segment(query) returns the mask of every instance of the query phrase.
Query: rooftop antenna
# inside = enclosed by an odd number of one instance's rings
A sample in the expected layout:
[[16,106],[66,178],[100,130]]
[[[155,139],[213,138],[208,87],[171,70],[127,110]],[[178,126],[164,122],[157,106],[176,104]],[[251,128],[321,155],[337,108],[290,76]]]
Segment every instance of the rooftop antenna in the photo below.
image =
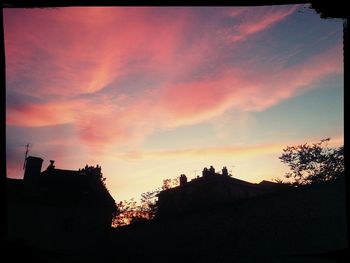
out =
[[194,173],[195,178],[197,175],[197,171],[199,170],[194,170],[191,172],[195,172]]
[[25,146],[26,148],[24,162],[23,167],[23,171],[25,169],[26,165],[26,160],[28,156],[29,148],[30,146],[28,142]]

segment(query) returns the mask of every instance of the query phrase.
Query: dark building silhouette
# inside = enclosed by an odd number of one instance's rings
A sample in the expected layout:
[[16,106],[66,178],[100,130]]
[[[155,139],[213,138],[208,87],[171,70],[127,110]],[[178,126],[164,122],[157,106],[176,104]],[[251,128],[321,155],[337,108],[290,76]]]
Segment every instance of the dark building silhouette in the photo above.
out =
[[[344,180],[337,180],[300,187],[289,187],[285,190],[237,201],[214,209],[202,209],[194,213],[186,213],[180,216],[173,216],[143,224],[137,224],[114,229],[110,242],[111,258],[115,258],[115,247],[124,252],[118,254],[120,262],[154,262],[156,258],[161,262],[207,262],[234,263],[277,262],[281,263],[322,262],[349,262],[344,257],[349,243],[347,234],[348,224],[348,219],[346,211],[346,194]],[[193,189],[201,187],[198,180],[193,180],[186,185],[164,191],[164,196],[159,196],[161,201],[167,202],[169,209],[178,205],[178,200],[189,202],[198,193]],[[266,181],[253,186],[265,188],[277,186]],[[246,189],[241,181],[237,181],[237,189]],[[169,199],[172,192],[175,201],[174,205]],[[181,200],[181,192],[189,195]],[[329,256],[337,254],[341,256],[337,259]],[[192,184],[192,189],[184,188]],[[223,175],[214,175],[218,177]]]
[[214,167],[210,165],[210,168],[204,168],[202,172],[202,177],[198,177],[187,182],[187,178],[183,173],[180,177],[180,184],[179,186],[161,191],[158,195],[158,217],[169,216],[179,214],[230,203],[234,201],[241,200],[269,193],[276,190],[281,189],[281,185],[273,182],[266,181],[256,184],[237,179],[228,174],[227,168],[223,166],[222,173],[216,173]]
[[110,229],[113,215],[116,211],[115,202],[105,186],[100,167],[87,166],[77,171],[71,170],[56,169],[52,160],[45,171],[41,171],[43,159],[37,157],[29,156],[26,160],[24,176],[23,180],[7,178],[8,208],[8,231],[10,239],[23,241],[35,247],[62,250],[75,250],[79,247],[93,247]]

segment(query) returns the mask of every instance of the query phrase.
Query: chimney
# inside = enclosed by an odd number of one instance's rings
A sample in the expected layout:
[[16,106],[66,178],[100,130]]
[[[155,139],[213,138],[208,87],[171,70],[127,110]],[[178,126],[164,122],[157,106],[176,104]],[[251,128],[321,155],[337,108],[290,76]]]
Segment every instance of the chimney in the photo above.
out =
[[222,175],[227,176],[228,176],[228,171],[226,166],[224,166],[222,170]]
[[50,164],[47,168],[47,170],[53,170],[55,168],[54,163],[55,161],[54,160],[50,160]]
[[215,168],[212,166],[210,166],[209,171],[210,176],[211,175],[215,175]]
[[180,179],[180,186],[182,186],[186,184],[187,182],[187,178],[185,174],[181,174]]
[[205,177],[207,176],[209,171],[207,171],[209,170],[205,167],[202,172],[202,176]]
[[29,183],[33,183],[35,184],[38,179],[41,171],[43,160],[44,159],[37,157],[30,156],[26,158],[25,172],[24,175],[24,181]]

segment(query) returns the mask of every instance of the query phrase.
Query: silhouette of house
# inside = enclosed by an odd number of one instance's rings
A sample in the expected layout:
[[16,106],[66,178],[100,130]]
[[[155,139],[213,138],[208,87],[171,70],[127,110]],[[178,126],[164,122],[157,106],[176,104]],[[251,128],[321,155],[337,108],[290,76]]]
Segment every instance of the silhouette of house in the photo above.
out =
[[161,191],[158,195],[158,209],[157,216],[160,217],[173,215],[193,211],[225,204],[269,193],[278,189],[281,189],[281,185],[273,182],[266,181],[256,184],[237,179],[228,174],[227,168],[223,166],[222,173],[216,173],[214,168],[212,165],[209,169],[205,168],[202,173],[202,177],[198,177],[187,182],[187,178],[183,173],[180,177],[180,185],[176,187]]
[[26,166],[23,180],[7,178],[8,208],[8,232],[11,239],[23,241],[33,246],[42,248],[63,250],[77,248],[80,244],[82,248],[91,245],[104,236],[106,232],[110,229],[113,215],[116,211],[115,202],[105,186],[100,167],[86,167],[77,171],[71,170],[56,169],[53,160],[45,171],[41,171],[43,159],[30,156],[26,160]]

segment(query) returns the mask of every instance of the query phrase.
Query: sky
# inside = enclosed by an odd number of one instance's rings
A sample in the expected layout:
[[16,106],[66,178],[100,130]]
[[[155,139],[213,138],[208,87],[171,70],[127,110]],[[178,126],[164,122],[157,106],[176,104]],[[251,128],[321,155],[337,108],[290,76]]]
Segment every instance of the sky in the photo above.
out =
[[7,178],[23,178],[23,165],[26,143],[30,144],[29,155],[44,158],[43,170],[49,165],[49,160],[55,160],[56,168],[77,170],[87,165],[101,165],[108,189],[116,201],[132,198],[139,199],[141,194],[158,188],[166,178],[175,178],[184,173],[190,179],[201,174],[203,168],[212,165],[219,171],[225,165],[234,177],[254,183],[283,177],[289,168],[278,159],[286,145],[317,142],[323,138],[331,137],[331,146],[342,145],[344,136],[343,28],[342,19],[321,19],[317,13],[306,5],[283,5],[252,7],[80,7],[16,9],[4,8],[4,27],[6,70],[6,144]]

